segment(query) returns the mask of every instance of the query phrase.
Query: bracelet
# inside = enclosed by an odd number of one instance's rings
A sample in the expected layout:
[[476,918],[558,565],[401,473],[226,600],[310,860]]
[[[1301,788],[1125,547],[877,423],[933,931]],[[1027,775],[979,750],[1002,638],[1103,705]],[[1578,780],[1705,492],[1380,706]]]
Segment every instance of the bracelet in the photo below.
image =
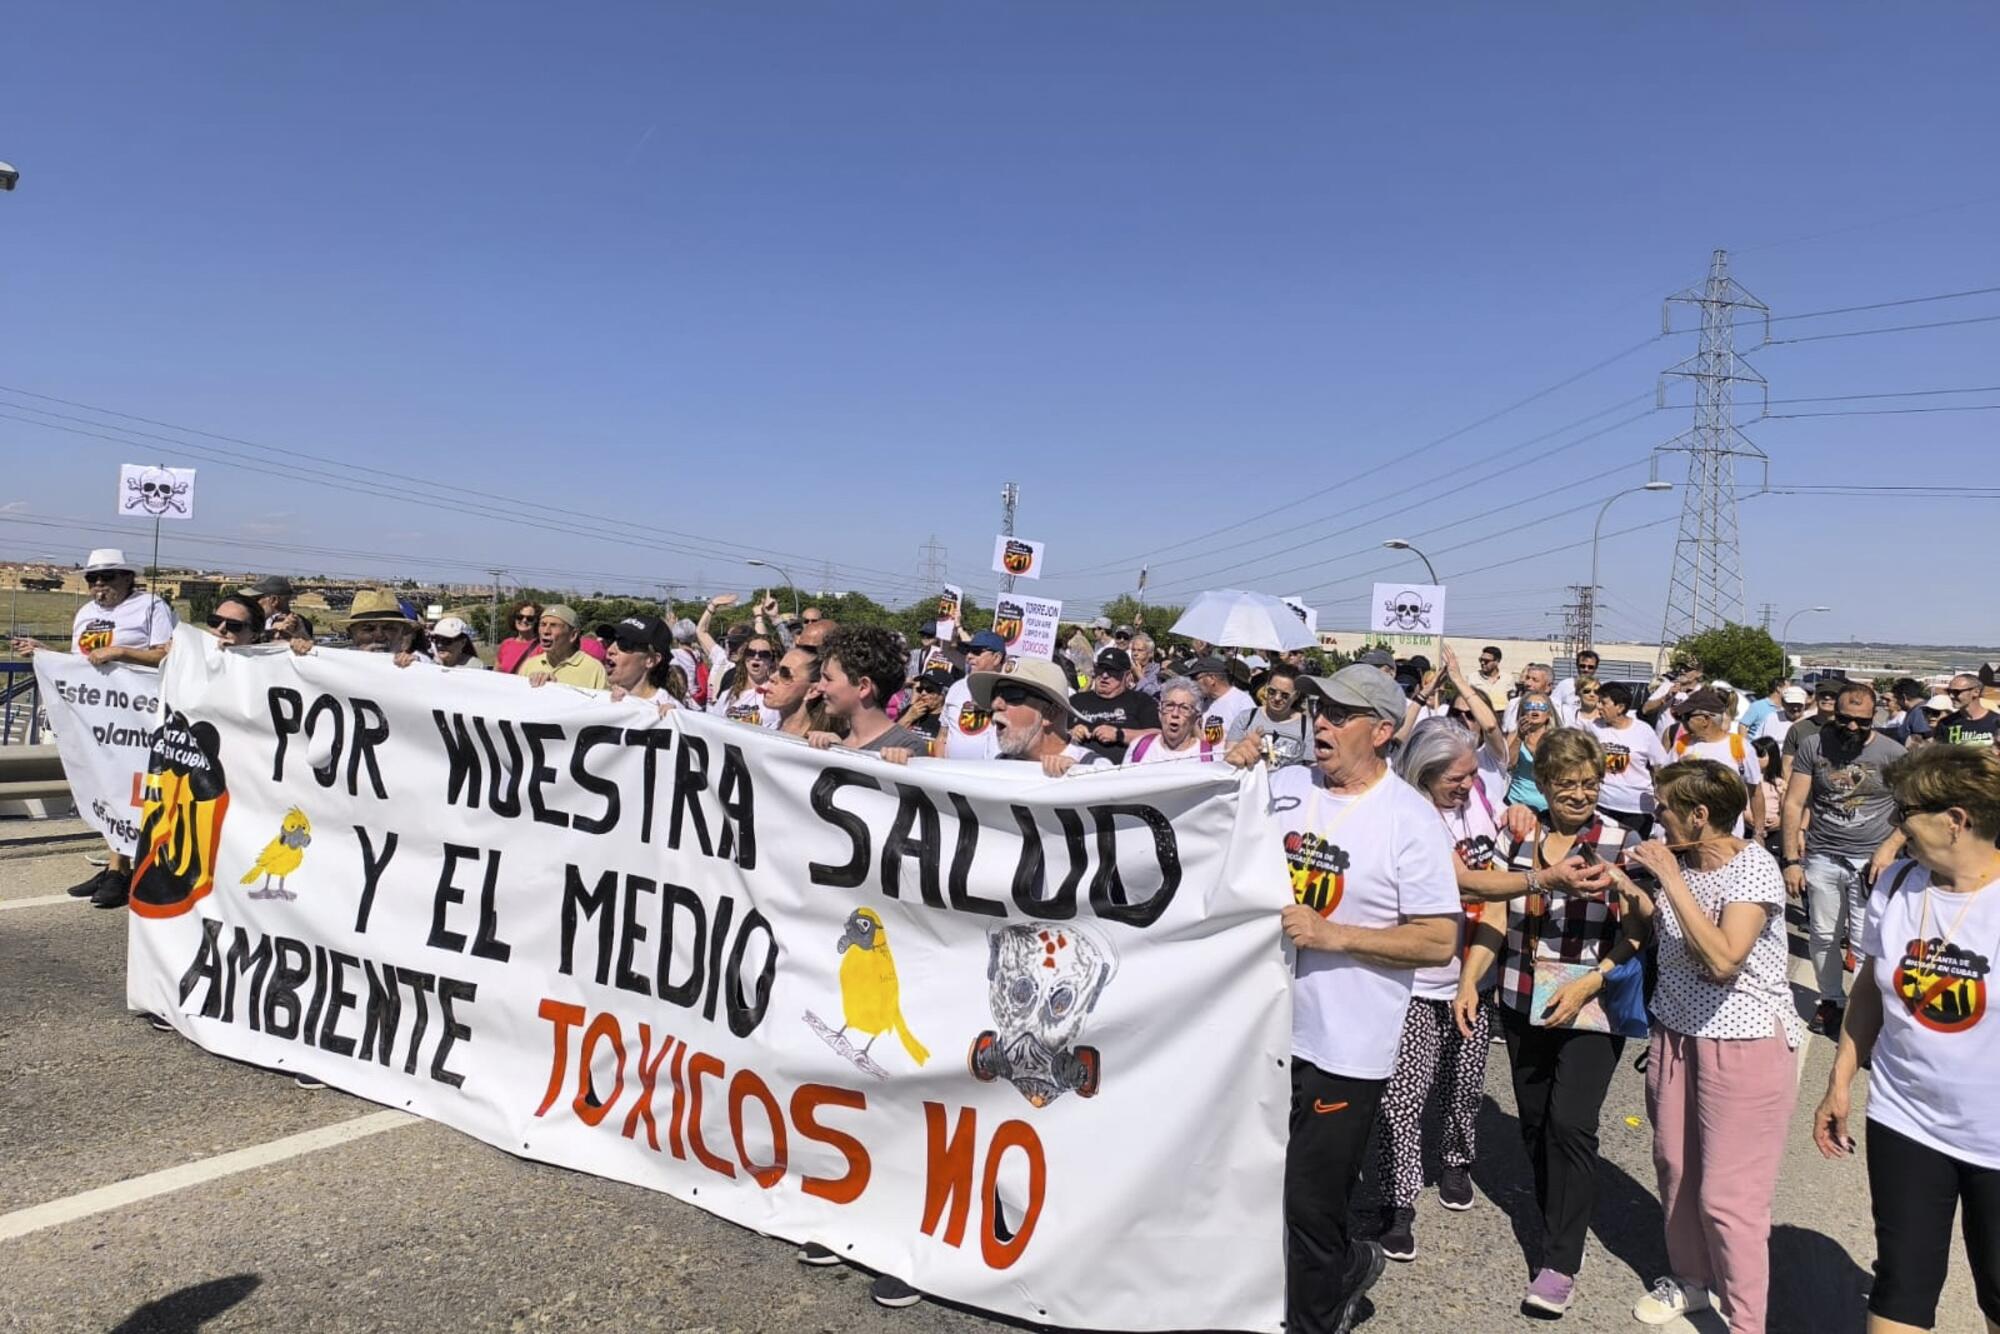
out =
[[1538,868],[1530,867],[1526,873],[1526,889],[1529,894],[1539,894],[1542,888]]

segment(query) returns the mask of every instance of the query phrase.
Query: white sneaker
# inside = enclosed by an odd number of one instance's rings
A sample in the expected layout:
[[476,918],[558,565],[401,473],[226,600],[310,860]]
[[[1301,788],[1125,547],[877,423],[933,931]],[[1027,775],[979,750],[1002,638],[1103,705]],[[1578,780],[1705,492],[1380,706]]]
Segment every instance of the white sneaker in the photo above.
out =
[[1649,1325],[1662,1325],[1693,1312],[1707,1309],[1711,1302],[1706,1288],[1684,1282],[1672,1276],[1664,1276],[1656,1281],[1652,1289],[1638,1301],[1633,1310],[1634,1319]]

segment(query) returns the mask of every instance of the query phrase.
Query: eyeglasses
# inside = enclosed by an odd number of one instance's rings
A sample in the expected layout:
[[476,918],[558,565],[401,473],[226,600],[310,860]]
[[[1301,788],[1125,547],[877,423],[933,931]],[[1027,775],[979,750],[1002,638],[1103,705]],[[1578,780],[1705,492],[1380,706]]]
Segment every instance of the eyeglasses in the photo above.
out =
[[1284,701],[1294,698],[1295,692],[1291,690],[1274,687],[1267,687],[1264,692],[1265,701]]
[[207,624],[209,628],[232,634],[240,633],[250,628],[248,621],[211,614],[207,619]]
[[1908,806],[1898,803],[1895,808],[1895,824],[1902,825],[1912,816],[1941,814],[1954,808],[1951,804],[1939,804]]
[[87,585],[92,586],[114,582],[123,571],[98,571],[85,574],[84,578]]
[[1158,711],[1163,714],[1170,712],[1182,712],[1191,714],[1198,712],[1195,706],[1184,701],[1171,701],[1158,704]]

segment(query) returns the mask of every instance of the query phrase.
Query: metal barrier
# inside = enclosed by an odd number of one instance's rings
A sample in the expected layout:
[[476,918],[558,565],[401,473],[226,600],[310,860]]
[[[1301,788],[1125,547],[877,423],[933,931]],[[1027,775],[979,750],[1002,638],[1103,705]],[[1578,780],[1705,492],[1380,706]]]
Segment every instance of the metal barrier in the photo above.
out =
[[31,662],[0,663],[0,747],[25,744],[31,746],[39,744],[42,738],[43,723],[39,685]]

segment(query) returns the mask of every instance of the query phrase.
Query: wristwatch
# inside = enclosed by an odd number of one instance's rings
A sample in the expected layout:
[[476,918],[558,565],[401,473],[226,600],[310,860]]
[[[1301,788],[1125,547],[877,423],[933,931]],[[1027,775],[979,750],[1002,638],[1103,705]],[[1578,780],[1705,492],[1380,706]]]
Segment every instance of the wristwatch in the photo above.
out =
[[1780,869],[1788,869],[1792,867],[1802,865],[1802,860],[1798,858],[1780,856],[1779,861]]

